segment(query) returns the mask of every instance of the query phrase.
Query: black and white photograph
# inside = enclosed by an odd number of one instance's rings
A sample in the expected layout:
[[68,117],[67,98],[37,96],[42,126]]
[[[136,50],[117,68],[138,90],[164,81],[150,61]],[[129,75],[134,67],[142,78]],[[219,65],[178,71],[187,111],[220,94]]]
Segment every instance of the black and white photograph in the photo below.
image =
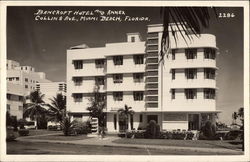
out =
[[1,3],[1,81],[1,161],[49,161],[53,160],[64,161],[147,161],[187,161],[192,159],[196,161],[249,161],[249,156],[249,1],[228,2],[216,1],[211,2],[187,1],[181,5],[176,2],[131,2],[127,3],[103,2],[74,2],[56,2],[50,1],[50,3],[21,2]]

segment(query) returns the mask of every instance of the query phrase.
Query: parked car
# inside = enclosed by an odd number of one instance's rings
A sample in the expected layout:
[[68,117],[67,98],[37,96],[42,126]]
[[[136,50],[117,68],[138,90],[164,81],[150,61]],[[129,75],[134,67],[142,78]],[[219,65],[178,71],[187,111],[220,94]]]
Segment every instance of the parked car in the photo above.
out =
[[36,127],[35,122],[29,121],[30,122],[26,122],[24,126],[25,129],[36,129]]
[[10,126],[7,126],[7,132],[6,139],[7,141],[11,141],[15,140],[17,136],[15,132],[14,131],[14,127]]

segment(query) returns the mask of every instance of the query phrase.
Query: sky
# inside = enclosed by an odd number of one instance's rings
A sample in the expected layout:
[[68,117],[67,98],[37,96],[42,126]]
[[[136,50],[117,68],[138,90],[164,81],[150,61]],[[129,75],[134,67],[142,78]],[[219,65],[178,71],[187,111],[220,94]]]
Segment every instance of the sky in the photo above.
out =
[[[163,22],[160,13],[160,9],[156,7],[70,7],[29,7],[7,7],[7,59],[18,61],[22,65],[27,65],[35,67],[36,71],[40,71],[45,72],[48,79],[54,81],[66,81],[66,50],[73,46],[85,43],[90,47],[98,47],[103,46],[107,43],[118,42],[122,42],[126,41],[126,33],[137,32],[139,31],[144,41],[146,37],[146,25],[151,24],[158,24]],[[209,33],[215,35],[219,52],[216,63],[218,68],[217,85],[218,89],[217,102],[217,110],[223,110],[219,116],[219,120],[228,124],[232,124],[232,119],[231,114],[243,106],[243,8],[231,8],[226,7],[222,8],[216,8],[217,13],[233,13],[236,17],[224,18],[216,18],[211,9],[210,27],[202,30],[202,33]],[[108,12],[108,10],[125,11],[119,13],[134,17],[148,17],[149,21],[137,21],[133,22],[129,21],[110,21],[106,22],[94,21],[43,21],[35,20],[39,9],[44,11],[49,10],[77,11],[98,10]],[[49,16],[48,15],[40,15],[40,17]],[[117,15],[123,17],[125,15]],[[96,11],[95,15],[99,14]]]

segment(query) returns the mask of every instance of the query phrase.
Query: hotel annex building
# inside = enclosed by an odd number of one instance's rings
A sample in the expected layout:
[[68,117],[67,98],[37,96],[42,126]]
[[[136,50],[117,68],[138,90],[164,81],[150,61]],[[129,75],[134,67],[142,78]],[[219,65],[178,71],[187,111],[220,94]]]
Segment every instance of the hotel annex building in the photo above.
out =
[[[178,37],[178,42],[175,43],[174,38],[170,35],[170,48],[169,53],[165,55],[164,61],[159,62],[160,58],[159,54],[161,45],[161,41],[163,26],[159,24],[154,25],[148,25],[146,41],[142,41],[139,33],[127,33],[127,42],[115,43],[108,43],[104,47],[92,48],[88,48],[87,45],[76,46],[67,50],[67,84],[68,88],[67,95],[67,109],[74,119],[87,120],[89,117],[89,112],[86,107],[90,106],[89,98],[93,96],[93,92],[96,85],[100,87],[99,92],[103,94],[103,98],[106,102],[107,119],[106,124],[108,132],[118,132],[120,127],[119,117],[117,110],[124,107],[125,103],[136,112],[129,121],[129,129],[136,129],[145,127],[150,120],[155,120],[160,126],[161,130],[171,130],[175,129],[186,130],[199,130],[205,121],[210,120],[215,123],[217,113],[220,112],[216,108],[216,97],[217,93],[216,82],[216,75],[218,70],[216,66],[216,57],[217,49],[215,36],[210,34],[201,34],[200,37],[193,36],[193,41],[185,43],[182,38],[180,32],[175,32]],[[177,26],[173,26],[174,31]]]

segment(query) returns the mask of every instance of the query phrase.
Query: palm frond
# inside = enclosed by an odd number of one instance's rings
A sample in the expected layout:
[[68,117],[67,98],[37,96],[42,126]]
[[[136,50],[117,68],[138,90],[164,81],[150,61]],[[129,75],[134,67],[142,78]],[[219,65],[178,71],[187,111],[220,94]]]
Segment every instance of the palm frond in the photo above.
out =
[[[177,36],[176,32],[180,33],[181,36],[186,43],[187,45],[187,38],[190,42],[192,38],[193,40],[193,35],[197,37],[201,34],[202,28],[206,28],[209,27],[209,19],[210,21],[209,8],[207,7],[163,7],[160,12],[163,17],[163,32],[161,40],[160,61],[164,60],[164,57],[167,53],[167,59],[170,46],[170,35],[171,33],[175,41],[176,46],[177,44]],[[214,9],[214,13],[217,15],[215,8],[212,9]],[[175,27],[174,29],[172,26],[173,24]],[[171,32],[169,30],[170,28]]]

